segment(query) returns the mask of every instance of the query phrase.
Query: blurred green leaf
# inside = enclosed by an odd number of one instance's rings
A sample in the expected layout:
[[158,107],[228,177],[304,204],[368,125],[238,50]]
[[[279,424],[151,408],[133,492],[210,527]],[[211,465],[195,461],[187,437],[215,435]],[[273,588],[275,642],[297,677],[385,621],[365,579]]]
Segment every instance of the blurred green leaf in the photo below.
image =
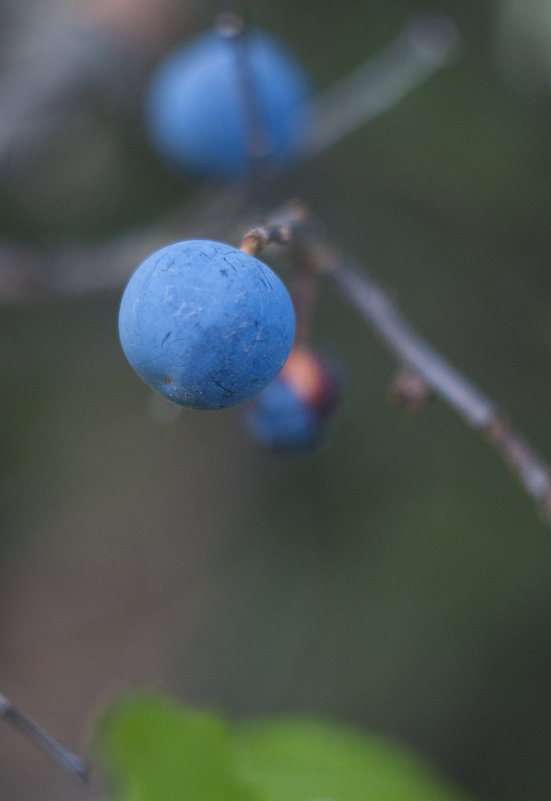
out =
[[265,801],[407,801],[465,801],[466,797],[437,775],[433,768],[397,744],[376,735],[366,735],[343,726],[331,725],[302,718],[286,718],[280,720],[257,723],[240,730],[233,737],[235,760],[244,778],[263,791]]
[[139,697],[118,705],[112,712],[103,731],[103,748],[107,755],[115,786],[117,801],[251,801],[255,799],[232,773],[227,727],[217,715],[187,709],[163,698]]
[[236,726],[231,736],[221,718],[180,707],[167,700],[133,699],[117,707],[110,717],[104,740],[120,801],[279,801],[449,801],[465,801],[466,796],[458,792],[429,765],[391,741],[374,735],[366,735],[349,728],[296,717]]

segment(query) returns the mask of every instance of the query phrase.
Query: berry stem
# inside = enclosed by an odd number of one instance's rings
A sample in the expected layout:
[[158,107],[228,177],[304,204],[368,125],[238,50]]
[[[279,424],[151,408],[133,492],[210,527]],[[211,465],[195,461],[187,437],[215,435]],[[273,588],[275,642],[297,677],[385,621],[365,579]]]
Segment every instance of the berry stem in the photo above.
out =
[[293,278],[291,290],[291,295],[295,309],[296,321],[295,347],[303,347],[308,345],[317,298],[318,290],[318,277],[314,272],[303,269],[297,269]]
[[295,247],[293,253],[295,257],[294,262],[295,269],[291,294],[295,308],[297,326],[295,340],[295,346],[302,346],[307,344],[310,334],[313,315],[317,297],[318,276],[309,264],[309,254],[302,248],[293,226],[308,215],[308,209],[301,203],[297,202],[286,207],[281,219],[275,218],[269,225],[258,225],[252,228],[244,235],[240,248],[244,252],[256,257],[270,244],[288,244],[292,243]]
[[237,31],[243,30],[248,21],[249,15],[246,3],[241,0],[218,0],[215,23],[222,33],[228,33],[227,26],[229,23],[233,29]]
[[29,739],[33,744],[50,757],[66,771],[80,779],[84,784],[88,784],[89,767],[85,761],[57,741],[51,734],[36,723],[12,704],[7,697],[0,693],[0,718],[11,724]]
[[244,235],[239,249],[243,252],[254,257],[258,257],[263,250],[270,244],[288,244],[293,237],[293,231],[291,225],[285,221],[282,222],[277,220],[267,225],[258,225],[252,228]]

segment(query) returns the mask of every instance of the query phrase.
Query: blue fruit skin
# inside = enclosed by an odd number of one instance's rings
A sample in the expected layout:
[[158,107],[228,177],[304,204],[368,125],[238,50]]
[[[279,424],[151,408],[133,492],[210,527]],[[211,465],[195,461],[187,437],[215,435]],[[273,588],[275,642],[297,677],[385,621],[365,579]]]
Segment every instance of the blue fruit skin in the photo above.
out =
[[276,170],[296,157],[305,138],[308,127],[306,104],[310,91],[309,81],[301,67],[290,53],[273,36],[254,28],[239,37],[227,37],[216,31],[200,35],[167,57],[152,77],[145,101],[145,118],[148,135],[153,146],[166,161],[206,178],[233,180],[248,175],[252,165],[250,153],[251,135],[260,137],[267,146],[266,164]]
[[219,409],[234,406],[255,396],[275,377],[287,359],[294,339],[295,321],[292,301],[280,279],[262,262],[228,245],[208,240],[190,240],[170,245],[154,253],[141,264],[130,279],[122,297],[119,315],[119,334],[123,350],[131,365],[146,383],[173,402],[199,409]]
[[301,454],[312,450],[319,444],[320,426],[317,414],[303,402],[290,385],[280,378],[276,378],[254,401],[247,411],[246,422],[251,433],[258,443],[265,447],[291,454]]

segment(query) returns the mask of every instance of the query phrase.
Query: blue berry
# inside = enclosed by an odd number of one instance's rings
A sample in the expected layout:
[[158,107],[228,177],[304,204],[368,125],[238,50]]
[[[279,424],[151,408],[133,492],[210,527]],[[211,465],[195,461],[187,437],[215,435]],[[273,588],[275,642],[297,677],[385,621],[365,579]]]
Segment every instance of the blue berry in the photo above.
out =
[[247,410],[246,423],[252,435],[260,445],[283,453],[298,454],[316,450],[323,438],[326,423],[337,403],[338,389],[334,370],[324,358],[306,347],[296,347],[292,351],[286,364],[277,377],[252,401]]
[[317,444],[319,437],[319,425],[316,413],[304,403],[302,398],[295,392],[294,388],[281,379],[276,378],[255,400],[248,411],[247,424],[252,435],[260,445],[271,449],[293,453],[300,453],[312,450]]
[[133,367],[145,382],[171,401],[198,409],[219,409],[237,405],[255,396],[277,375],[288,357],[294,338],[295,320],[292,302],[286,288],[272,270],[260,261],[228,245],[208,240],[190,240],[170,245],[149,256],[138,268],[128,282],[121,301],[119,316],[119,334],[124,353]]
[[208,179],[234,180],[250,174],[254,156],[258,158],[270,169],[279,169],[297,156],[308,129],[306,106],[309,93],[309,82],[301,66],[280,42],[264,31],[253,29],[236,36],[226,36],[216,30],[200,35],[167,57],[152,77],[145,101],[145,121],[151,144],[167,162]]

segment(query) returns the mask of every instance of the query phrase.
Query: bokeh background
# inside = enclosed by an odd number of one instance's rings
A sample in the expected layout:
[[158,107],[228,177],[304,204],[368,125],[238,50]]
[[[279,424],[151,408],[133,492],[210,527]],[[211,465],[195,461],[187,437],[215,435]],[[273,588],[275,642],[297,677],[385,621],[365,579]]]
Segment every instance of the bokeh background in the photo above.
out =
[[[261,452],[244,435],[239,412],[178,412],[153,397],[124,361],[116,334],[117,307],[127,260],[104,291],[85,291],[97,271],[105,285],[102,243],[131,229],[139,232],[134,264],[146,256],[149,227],[178,210],[172,226],[192,234],[197,186],[190,178],[172,174],[149,149],[141,125],[140,100],[149,71],[171,45],[210,23],[217,4],[166,0],[85,0],[0,2],[0,283],[1,395],[0,689],[73,748],[89,756],[94,723],[111,700],[132,689],[161,690],[193,705],[215,708],[236,717],[298,710],[347,721],[397,737],[424,754],[475,797],[491,801],[543,801],[551,796],[551,531],[496,457],[439,402],[413,421],[387,402],[387,388],[396,366],[369,330],[328,286],[322,293],[313,339],[343,364],[343,394],[328,447],[317,456],[286,460]],[[418,13],[433,9],[453,16],[462,37],[460,58],[393,109],[271,187],[273,203],[296,196],[306,199],[345,248],[368,263],[424,334],[500,404],[544,454],[551,454],[551,103],[551,2],[544,0],[365,1],[249,0],[251,19],[284,38],[323,89],[374,54]],[[0,728],[0,797],[15,801],[67,801],[84,797],[80,789],[5,725]],[[49,258],[61,249],[66,255],[61,282]],[[197,230],[224,223],[224,205],[214,220],[198,217]],[[17,276],[31,261],[33,282]],[[14,263],[14,244],[27,255]],[[238,243],[242,227],[228,235]]]

